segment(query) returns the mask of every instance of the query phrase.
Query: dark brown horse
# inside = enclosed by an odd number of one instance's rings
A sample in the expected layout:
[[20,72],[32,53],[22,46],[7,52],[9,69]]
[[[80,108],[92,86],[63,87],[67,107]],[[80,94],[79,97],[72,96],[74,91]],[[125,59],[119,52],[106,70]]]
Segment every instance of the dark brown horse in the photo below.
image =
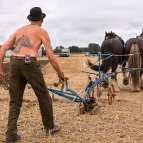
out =
[[143,71],[139,69],[143,68],[143,32],[141,35],[136,37],[137,38],[132,38],[128,40],[127,41],[125,45],[125,61],[123,65],[123,70],[126,71],[127,70],[124,70],[125,65],[126,67],[126,62],[128,62],[128,68],[131,69],[131,68],[134,69],[130,72],[129,73],[128,77],[126,73],[127,72],[124,72],[123,77],[123,82],[126,86],[129,82],[129,78],[132,84],[132,91],[139,91],[141,87],[142,89],[143,87],[143,80],[142,73]]
[[[102,61],[102,63],[100,69],[103,73],[107,73],[109,70],[110,68],[111,70],[111,72],[116,72],[116,70],[119,64],[122,64],[124,60],[124,57],[120,56],[117,55],[123,55],[124,53],[124,41],[119,36],[112,32],[107,33],[106,31],[105,35],[105,39],[102,43],[101,48],[101,54],[113,54],[113,56],[109,57],[110,56],[105,56],[101,55]],[[117,82],[116,76],[112,76],[111,79],[111,84],[113,84],[115,88],[115,91],[119,91],[119,88]],[[98,71],[99,68],[98,65],[94,65],[90,60],[87,61],[88,65],[92,68],[91,69]]]

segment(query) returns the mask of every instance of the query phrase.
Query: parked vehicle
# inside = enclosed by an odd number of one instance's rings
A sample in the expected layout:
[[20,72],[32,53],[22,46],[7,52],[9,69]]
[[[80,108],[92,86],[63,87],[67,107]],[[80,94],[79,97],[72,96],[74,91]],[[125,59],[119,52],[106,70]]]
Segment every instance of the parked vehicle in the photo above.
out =
[[70,49],[66,48],[62,49],[61,48],[60,56],[63,57],[69,57],[70,55]]

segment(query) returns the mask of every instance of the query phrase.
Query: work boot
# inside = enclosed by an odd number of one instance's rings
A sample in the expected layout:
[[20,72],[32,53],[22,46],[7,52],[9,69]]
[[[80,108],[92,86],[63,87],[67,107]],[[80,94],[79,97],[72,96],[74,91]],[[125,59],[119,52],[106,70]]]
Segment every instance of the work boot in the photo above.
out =
[[61,125],[57,123],[56,123],[52,129],[46,130],[46,135],[53,134],[57,132],[61,129]]
[[12,139],[10,139],[6,138],[6,143],[13,143],[17,141],[21,140],[21,136],[19,135],[18,135]]
[[57,123],[57,125],[56,123],[52,129],[50,129],[50,134],[53,134],[57,132],[61,129],[61,125]]

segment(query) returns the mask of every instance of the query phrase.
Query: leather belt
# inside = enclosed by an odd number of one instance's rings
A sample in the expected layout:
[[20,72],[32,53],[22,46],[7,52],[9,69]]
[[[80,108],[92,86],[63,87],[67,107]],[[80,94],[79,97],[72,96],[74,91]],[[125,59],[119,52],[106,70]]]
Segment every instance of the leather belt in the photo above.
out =
[[[11,59],[19,59],[24,60],[25,58],[26,57],[16,56],[11,56]],[[35,57],[30,57],[31,60],[37,60],[37,58]]]

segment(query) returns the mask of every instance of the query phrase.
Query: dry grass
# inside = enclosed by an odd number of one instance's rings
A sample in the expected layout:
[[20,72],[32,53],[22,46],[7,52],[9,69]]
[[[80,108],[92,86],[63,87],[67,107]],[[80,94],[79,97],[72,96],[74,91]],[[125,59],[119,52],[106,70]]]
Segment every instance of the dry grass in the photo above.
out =
[[[122,83],[122,76],[120,73],[118,76],[119,85],[121,90],[115,98],[115,102],[111,105],[108,104],[107,97],[107,91],[105,90],[102,91],[102,95],[99,100],[99,109],[95,110],[90,114],[79,115],[78,103],[76,103],[55,95],[56,101],[53,102],[55,120],[59,122],[63,126],[60,132],[52,136],[47,137],[44,132],[40,114],[37,100],[32,89],[26,88],[24,96],[24,100],[19,119],[18,124],[18,128],[19,132],[22,136],[22,140],[21,143],[88,143],[142,143],[143,141],[143,91],[135,93],[130,92],[130,86],[125,87]],[[72,56],[68,58],[62,58],[58,57],[61,66],[65,74],[70,77],[69,84],[70,88],[77,92],[79,92],[85,85],[87,81],[87,75],[79,71],[83,67],[83,63],[87,57],[82,56]],[[7,91],[0,87],[1,92],[0,101],[0,143],[4,142],[5,138],[6,127],[7,121],[8,107],[9,95]],[[43,69],[43,71],[47,85],[53,82],[57,81],[57,76],[54,71],[48,63]],[[94,61],[96,58],[89,57]]]

